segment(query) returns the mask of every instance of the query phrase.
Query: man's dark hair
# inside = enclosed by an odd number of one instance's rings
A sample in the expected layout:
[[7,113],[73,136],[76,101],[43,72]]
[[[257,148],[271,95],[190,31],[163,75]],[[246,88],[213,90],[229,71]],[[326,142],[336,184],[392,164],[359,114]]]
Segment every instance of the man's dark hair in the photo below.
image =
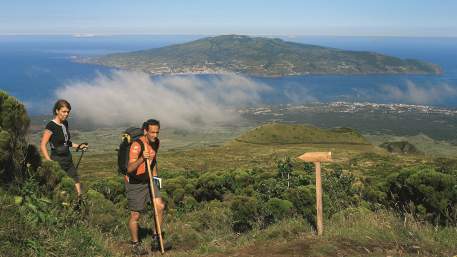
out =
[[142,127],[144,130],[148,130],[148,127],[151,126],[158,126],[160,129],[160,122],[158,120],[154,119],[150,119],[146,121],[145,121],[142,126]]
[[56,101],[53,108],[53,115],[56,115],[56,111],[59,110],[64,107],[69,108],[67,109],[71,110],[71,106],[69,102],[68,101],[63,99],[60,99]]

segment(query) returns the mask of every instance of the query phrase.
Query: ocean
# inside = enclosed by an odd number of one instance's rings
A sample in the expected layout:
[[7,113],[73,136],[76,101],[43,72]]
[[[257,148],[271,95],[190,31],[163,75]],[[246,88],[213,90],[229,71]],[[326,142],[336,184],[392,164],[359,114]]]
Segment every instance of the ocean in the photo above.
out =
[[[297,42],[357,51],[371,51],[403,58],[411,58],[434,63],[440,65],[445,73],[441,75],[321,75],[291,76],[275,78],[249,77],[249,79],[268,85],[273,90],[261,93],[262,103],[271,104],[297,104],[319,101],[323,102],[342,101],[421,104],[457,108],[457,38],[410,38],[388,37],[302,37],[284,37],[283,39]],[[203,37],[196,35],[194,36],[121,36],[87,37],[57,36],[0,36],[0,88],[26,104],[29,114],[46,114],[50,112],[52,102],[56,99],[55,92],[60,88],[73,82],[90,82],[102,74],[109,76],[114,69],[96,65],[74,63],[75,56],[89,56],[120,52],[139,50],[186,42]],[[203,80],[218,75],[196,75]]]

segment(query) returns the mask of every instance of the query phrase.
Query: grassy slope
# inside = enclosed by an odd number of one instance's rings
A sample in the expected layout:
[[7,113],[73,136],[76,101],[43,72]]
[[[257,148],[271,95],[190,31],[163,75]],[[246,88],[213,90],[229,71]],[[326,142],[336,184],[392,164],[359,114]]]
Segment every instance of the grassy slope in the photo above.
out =
[[256,144],[272,145],[279,144],[287,145],[288,144],[301,144],[305,143],[320,144],[370,144],[356,131],[348,128],[330,129],[322,129],[309,125],[297,125],[273,123],[263,125],[245,133],[236,139],[237,141]]
[[445,141],[441,141],[435,140],[423,134],[421,134],[414,136],[403,136],[381,135],[364,135],[371,143],[375,145],[379,145],[385,142],[403,141],[407,141],[417,147],[419,151],[424,153],[426,155],[436,157],[452,157],[457,156],[457,146],[456,146]]
[[[217,256],[380,256],[449,256],[456,253],[457,231],[451,229],[445,230],[436,230],[430,226],[409,221],[405,223],[389,212],[374,213],[357,210],[352,213],[345,213],[325,221],[325,235],[321,238],[316,237],[311,226],[302,220],[286,220],[265,230],[256,229],[246,234],[239,235],[229,231],[225,233],[213,235],[209,232],[206,236],[215,237],[201,245],[178,248],[164,256],[200,256],[206,254]],[[191,134],[179,136],[180,140],[191,139],[193,143],[184,147],[161,149],[159,163],[162,170],[180,173],[187,170],[208,171],[227,170],[239,168],[244,169],[259,167],[275,169],[275,160],[285,156],[294,157],[308,151],[332,151],[336,162],[346,165],[349,159],[369,153],[381,154],[382,158],[393,158],[392,161],[415,163],[424,156],[393,157],[380,148],[367,144],[361,136],[351,133],[353,140],[364,144],[322,144],[323,139],[331,138],[337,142],[341,139],[332,132],[316,129],[314,140],[320,139],[318,145],[303,140],[301,144],[279,144],[275,142],[255,144],[231,140],[218,146],[217,136],[213,136],[200,147]],[[116,159],[115,152],[93,151],[85,156],[80,167],[83,184],[89,184],[99,180],[116,176]],[[120,236],[115,238],[107,237],[104,246],[113,256],[123,256],[128,253],[127,241],[128,237],[126,229],[122,227]],[[188,214],[192,217],[175,218],[169,215],[165,228],[171,235],[185,232],[194,214]],[[364,174],[363,167],[377,164],[365,160],[358,163],[358,174],[368,176],[382,176],[382,174]],[[251,131],[238,138],[258,138]],[[294,130],[309,129],[309,127],[298,127]],[[293,137],[294,133],[283,133]],[[168,142],[163,134],[163,142]],[[146,223],[150,226],[149,216]],[[276,125],[267,125],[277,129]],[[172,136],[168,140],[173,144]],[[80,137],[86,136],[83,132]],[[213,139],[216,144],[212,144]]]
[[[383,150],[370,144],[359,134],[355,131],[346,129],[332,130],[326,130],[304,125],[267,124],[245,133],[238,137],[223,144],[218,144],[220,133],[206,136],[206,141],[195,142],[195,138],[203,138],[204,136],[198,134],[194,136],[178,137],[168,139],[171,144],[177,145],[176,141],[183,140],[179,143],[186,146],[181,147],[167,148],[167,139],[162,140],[163,149],[159,153],[160,157],[159,162],[160,168],[172,171],[196,170],[203,171],[236,168],[247,169],[257,167],[274,168],[277,160],[286,156],[293,157],[298,156],[305,152],[312,151],[332,151],[335,161],[344,161],[360,153],[370,152],[383,153]],[[114,151],[106,153],[88,153],[81,164],[81,172],[83,177],[88,177],[92,174],[99,176],[105,176],[114,175],[116,171],[116,155]],[[183,141],[192,142],[186,145]],[[165,139],[168,135],[162,135]]]
[[436,231],[434,227],[416,222],[412,219],[401,220],[388,212],[382,211],[376,213],[362,208],[348,209],[324,222],[325,226],[324,236],[320,237],[315,236],[312,228],[307,224],[297,220],[290,220],[274,225],[263,231],[255,231],[247,235],[243,239],[244,244],[234,249],[228,249],[222,253],[216,254],[212,256],[264,256],[268,257],[281,256],[452,256],[456,251],[457,234],[455,230],[442,230]]

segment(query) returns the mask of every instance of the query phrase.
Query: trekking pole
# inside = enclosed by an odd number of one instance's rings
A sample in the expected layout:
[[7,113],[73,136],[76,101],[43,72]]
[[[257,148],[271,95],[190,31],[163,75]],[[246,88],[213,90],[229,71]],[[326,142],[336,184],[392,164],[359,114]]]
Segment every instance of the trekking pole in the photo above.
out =
[[148,159],[147,162],[147,169],[149,177],[149,183],[152,196],[152,201],[154,212],[154,219],[156,230],[159,240],[161,253],[163,254],[164,252],[164,248],[162,234],[160,225],[159,221],[158,212],[156,207],[155,198],[155,193],[154,189],[152,173],[150,169],[151,162],[152,161]]
[[[79,147],[76,149],[76,153],[77,152],[81,149],[82,152],[79,158],[75,168],[76,168],[76,170],[78,169],[79,165],[84,154],[86,150],[86,148],[80,148]],[[86,145],[88,144],[86,143],[81,143]]]

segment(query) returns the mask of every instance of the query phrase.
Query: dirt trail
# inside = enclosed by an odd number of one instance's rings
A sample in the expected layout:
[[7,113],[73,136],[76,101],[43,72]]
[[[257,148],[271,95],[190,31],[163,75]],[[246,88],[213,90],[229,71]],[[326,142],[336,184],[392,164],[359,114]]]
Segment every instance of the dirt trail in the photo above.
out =
[[232,256],[235,257],[252,257],[256,256],[269,257],[292,256],[307,256],[311,248],[310,241],[303,239],[299,239],[284,243],[267,242],[257,243],[254,245],[232,251],[227,253],[214,255],[212,257]]
[[274,241],[258,243],[254,245],[245,247],[221,254],[211,255],[211,257],[220,257],[224,256],[237,257],[281,257],[285,256],[292,257],[336,257],[375,256],[385,257],[392,256],[437,256],[429,252],[423,252],[416,247],[412,246],[385,245],[373,244],[364,245],[352,240],[341,240],[329,241],[325,239],[321,239],[311,236],[286,242],[274,242]]

